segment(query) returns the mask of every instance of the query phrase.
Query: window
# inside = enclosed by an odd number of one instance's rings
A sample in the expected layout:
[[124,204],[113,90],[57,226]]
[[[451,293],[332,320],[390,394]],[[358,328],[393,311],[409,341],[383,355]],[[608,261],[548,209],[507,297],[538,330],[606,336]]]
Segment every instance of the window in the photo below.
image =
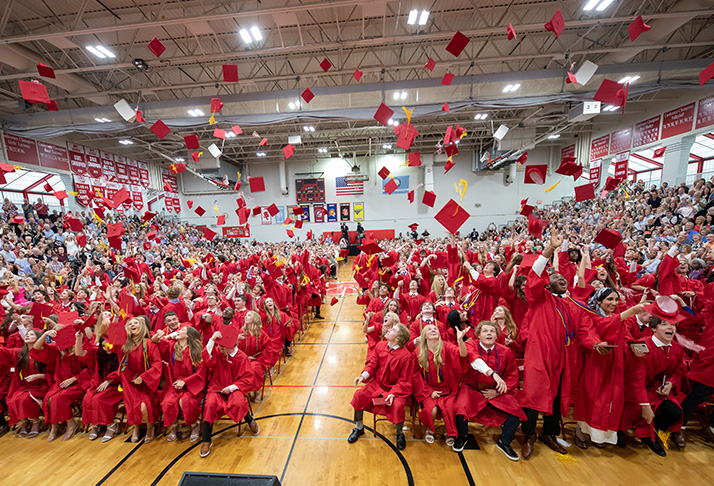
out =
[[687,175],[685,180],[687,184],[693,184],[697,177],[698,162],[693,162],[695,163],[689,163],[687,169]]

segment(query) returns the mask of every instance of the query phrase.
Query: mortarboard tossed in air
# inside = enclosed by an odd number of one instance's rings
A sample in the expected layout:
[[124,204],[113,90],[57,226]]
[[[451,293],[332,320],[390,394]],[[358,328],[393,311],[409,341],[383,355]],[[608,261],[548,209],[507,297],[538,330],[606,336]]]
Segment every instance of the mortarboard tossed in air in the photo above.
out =
[[611,103],[615,102],[618,90],[622,90],[623,85],[614,81],[608,79],[604,79],[601,84],[593,99],[597,101],[604,103]]
[[114,195],[112,198],[112,202],[116,208],[125,203],[132,201],[132,197],[130,193],[122,186]]
[[263,139],[259,142],[259,146],[265,146],[267,143],[268,139],[266,138],[261,138]]
[[424,68],[429,70],[433,72],[433,70],[435,66],[435,61],[431,58],[429,58],[427,62],[424,67]]
[[595,198],[594,185],[589,183],[584,185],[578,186],[574,188],[576,202],[581,202],[593,199]]
[[237,327],[231,326],[226,326],[222,325],[218,328],[223,336],[215,341],[219,346],[231,349],[235,348],[238,338],[240,331]]
[[48,182],[43,185],[43,189],[47,192],[53,192],[53,189],[49,183]]
[[449,114],[450,110],[448,103],[445,102],[442,106],[441,110]]
[[305,101],[305,102],[309,103],[315,96],[311,90],[309,89],[311,88],[307,88],[302,92],[301,96]]
[[19,84],[22,98],[30,103],[48,103],[51,101],[48,94],[46,86],[35,80],[29,81],[19,80]]
[[557,9],[550,21],[545,24],[545,29],[552,32],[556,34],[557,39],[563,31],[565,27],[564,20],[560,9]]
[[444,168],[445,170],[445,174],[449,172],[449,171],[455,164],[451,158],[450,156]]
[[323,71],[326,72],[332,67],[332,65],[328,59],[326,58],[319,64]]
[[418,223],[413,223],[409,225],[408,228],[410,228],[413,232],[417,230],[418,226]]
[[394,129],[398,136],[396,146],[405,150],[409,150],[414,141],[419,134],[419,133],[416,129],[411,123],[406,123],[408,124],[400,125]]
[[629,83],[626,83],[623,88],[618,90],[616,93],[614,105],[622,107],[622,113],[624,114],[626,104],[628,96],[629,88]]
[[193,207],[193,203],[195,203],[191,200],[188,200],[187,203],[188,208],[191,209]]
[[217,225],[224,225],[226,222],[226,216],[224,215],[219,215],[217,218]]
[[567,176],[573,176],[574,181],[578,179],[582,174],[583,170],[582,166],[574,162],[575,158],[567,158],[563,160],[560,166],[555,172],[555,173]]
[[181,173],[186,172],[186,164],[184,163],[179,163],[175,164],[171,164],[170,167],[170,173],[173,174],[177,174]]
[[398,185],[392,177],[385,185],[384,188],[385,192],[390,195],[398,188]]
[[407,195],[407,200],[408,198],[409,203],[413,203],[415,200],[415,190],[410,190]]
[[294,231],[290,229],[287,229],[286,232],[288,236],[288,237],[293,238],[294,236]]
[[301,229],[303,225],[303,220],[299,219],[295,221],[295,228],[297,229]]
[[226,82],[239,82],[238,69],[238,65],[222,64],[222,68],[224,80]]
[[297,206],[297,205],[292,207],[292,211],[294,215],[303,215],[305,211],[304,210],[301,206]]
[[465,48],[468,43],[469,43],[470,39],[459,31],[457,31],[453,36],[446,48],[447,51],[456,57],[460,55]]
[[541,220],[537,218],[531,213],[528,217],[528,232],[533,236],[538,239],[542,238],[542,234],[543,230],[548,224],[548,222]]
[[278,214],[279,212],[279,210],[276,204],[273,203],[272,205],[267,208],[268,213],[272,216],[274,216]]
[[156,57],[160,57],[163,52],[164,52],[166,48],[165,47],[158,38],[154,37],[150,42],[148,45],[149,48]]
[[160,139],[162,139],[171,131],[162,120],[157,120],[150,128],[153,133]]
[[379,107],[374,116],[374,119],[384,126],[388,126],[388,122],[392,117],[395,112],[382,102]]
[[210,112],[213,113],[219,113],[223,107],[224,105],[222,102],[220,98],[212,98],[210,104]]
[[84,233],[78,233],[77,236],[77,243],[82,247],[86,246],[87,243],[86,236]]
[[261,211],[261,207],[259,206],[257,206],[253,208],[251,213],[253,216],[257,216],[260,215]]
[[663,156],[665,152],[667,147],[665,146],[666,147],[661,147],[655,150],[654,153],[654,158],[659,158]]
[[434,207],[434,203],[436,199],[436,195],[434,192],[426,190],[423,196],[422,203],[428,206],[433,208]]
[[513,40],[517,38],[517,35],[514,28],[513,29],[512,23],[509,23],[509,25],[507,29],[507,36],[508,40]]
[[333,306],[339,303],[339,299],[337,297],[333,297],[331,300],[331,304],[329,305]]
[[451,234],[455,234],[470,216],[470,214],[451,198],[442,209],[436,214],[435,219],[445,227]]
[[198,139],[198,136],[195,134],[191,134],[193,135],[184,136],[184,140],[185,142],[186,148],[190,150],[197,149],[200,147]]
[[77,232],[82,231],[83,227],[84,227],[82,221],[77,218],[69,216],[65,218],[67,224],[72,231]]
[[252,192],[261,192],[265,191],[265,185],[263,177],[259,177],[248,177],[250,190]]
[[383,180],[387,178],[390,174],[390,172],[388,168],[387,167],[383,167],[383,168],[379,170],[378,174]]
[[366,254],[369,255],[380,253],[384,251],[377,243],[371,240],[364,240],[362,245],[357,248]]
[[226,131],[218,128],[215,128],[213,134],[214,137],[223,140],[225,140],[226,136]]
[[236,135],[239,135],[243,133],[243,132],[240,126],[238,125],[234,125],[236,126],[232,126],[231,129]]
[[650,26],[645,24],[640,14],[628,27],[628,33],[631,40],[633,42],[643,33],[648,31],[652,28]]
[[204,215],[206,211],[205,210],[205,209],[198,205],[194,211],[199,217]]
[[212,241],[213,239],[217,234],[216,232],[206,227],[204,230],[204,234],[203,235],[207,240]]
[[56,100],[50,100],[47,104],[46,102],[46,107],[48,111],[58,111],[58,106]]
[[541,185],[545,183],[546,176],[547,170],[547,164],[539,164],[533,165],[526,166],[525,178],[524,183],[527,184],[536,184]]
[[608,176],[608,178],[604,187],[603,190],[610,191],[614,190],[619,184],[623,182],[621,179],[615,178],[611,176]]
[[453,73],[445,73],[443,77],[441,83],[443,85],[447,85],[445,86],[451,85],[452,81],[453,81],[454,75]]
[[284,155],[285,159],[289,158],[293,155],[295,151],[295,147],[293,145],[289,144],[287,145],[282,148]]
[[534,206],[523,203],[521,207],[520,214],[525,216],[529,216],[533,212],[535,208]]
[[67,192],[65,191],[57,191],[52,194],[59,200],[61,200],[60,201],[68,198]]
[[516,162],[520,164],[524,164],[527,162],[528,156],[528,152],[524,152],[524,153],[520,155],[516,161]]
[[411,167],[421,166],[421,156],[420,152],[412,152],[407,155],[407,158],[408,166]]
[[568,72],[567,75],[566,84],[572,84],[570,83],[579,84],[577,78],[575,74],[571,72]]
[[147,222],[154,218],[157,214],[152,212],[146,211],[142,218],[143,221]]
[[359,81],[363,74],[363,72],[358,69],[357,68],[353,74],[354,79],[357,81]]
[[700,72],[699,77],[700,86],[704,85],[706,83],[714,77],[714,62],[713,62],[706,68]]
[[48,66],[41,62],[38,62],[37,67],[38,74],[43,77],[45,77],[55,79],[56,77],[54,71],[54,69]]
[[622,237],[619,232],[612,230],[606,229],[602,229],[597,235],[594,240],[595,242],[599,243],[607,248],[613,249],[622,241]]

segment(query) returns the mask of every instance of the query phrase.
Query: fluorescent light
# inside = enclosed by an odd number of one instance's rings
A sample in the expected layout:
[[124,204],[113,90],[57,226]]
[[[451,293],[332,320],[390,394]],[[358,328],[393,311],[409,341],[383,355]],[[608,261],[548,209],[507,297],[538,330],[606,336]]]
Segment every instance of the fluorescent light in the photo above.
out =
[[398,120],[394,120],[393,122],[393,126],[399,126],[400,122]]
[[480,114],[476,114],[474,117],[474,120],[484,120],[488,118],[488,114],[484,113]]
[[291,109],[295,109],[295,105],[294,102],[289,102],[288,107]]
[[627,76],[623,78],[617,83],[622,84],[627,83],[630,79],[631,77],[629,76]]
[[225,138],[233,138],[237,135],[235,133],[231,131],[227,131],[225,136],[227,137]]
[[310,132],[315,132],[315,128],[314,126],[310,126],[309,129]]
[[307,132],[315,132],[315,127],[313,126],[303,126],[304,131]]
[[111,58],[115,58],[116,57],[115,54],[110,51],[103,46],[99,45],[98,45],[94,47],[96,49],[102,53],[107,57]]
[[107,56],[93,46],[86,46],[86,49],[93,54],[98,57],[103,59],[107,57]]
[[603,0],[598,6],[596,9],[596,11],[602,11],[606,9],[614,0]]
[[546,138],[551,139],[556,139],[560,138],[560,134],[552,134],[554,135],[550,135]]
[[95,118],[95,122],[96,121],[100,123],[104,123],[109,122],[112,120],[105,118]]
[[514,84],[511,90],[513,92],[519,89],[520,88],[520,84],[518,83],[516,84]]
[[405,91],[403,92],[401,92],[400,97],[401,100],[405,100],[407,97],[407,92]]
[[265,157],[266,155],[266,153],[264,152],[258,152],[257,151],[256,156],[261,157]]
[[250,28],[250,33],[253,34],[253,39],[257,42],[261,40],[263,40],[263,34],[260,33],[260,28],[254,26]]
[[419,25],[421,26],[426,25],[429,15],[429,11],[423,10],[425,11],[422,11],[419,19],[418,24]]
[[620,107],[618,107],[614,105],[608,105],[602,109],[602,111],[606,111],[610,112],[615,111]]
[[583,10],[585,11],[589,11],[595,8],[597,5],[601,0],[589,0],[587,4],[584,6]]
[[188,114],[193,117],[204,116],[204,112],[202,110],[198,109],[190,109],[189,111],[188,109]]
[[180,163],[185,161],[185,159],[180,157],[174,159],[176,163],[177,162]]
[[390,118],[388,121],[388,125],[390,125],[390,126],[394,124],[394,120]]
[[239,33],[244,42],[249,44],[252,43],[252,39],[248,31],[244,29],[240,29]]
[[393,95],[393,100],[399,100],[400,96],[400,93],[398,92],[394,92]]
[[328,149],[325,147],[319,147],[318,150],[319,153],[327,153]]
[[408,25],[413,25],[416,23],[418,14],[418,10],[411,10],[408,17],[407,22]]
[[126,139],[122,140],[119,140],[119,143],[125,145],[132,145],[133,143],[133,141]]
[[512,88],[512,86],[510,83],[503,88],[503,92],[506,93],[506,92],[510,92]]
[[623,78],[618,82],[621,84],[630,83],[630,84],[639,79],[640,77],[639,75],[636,75],[632,76],[627,76]]
[[383,147],[385,149],[392,149],[392,144],[384,144]]

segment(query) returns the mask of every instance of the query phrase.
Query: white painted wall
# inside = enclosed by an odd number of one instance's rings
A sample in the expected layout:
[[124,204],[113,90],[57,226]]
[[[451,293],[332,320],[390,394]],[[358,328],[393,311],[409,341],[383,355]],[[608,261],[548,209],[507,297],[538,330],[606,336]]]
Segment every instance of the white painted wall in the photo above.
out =
[[[460,197],[453,186],[463,178],[469,186],[461,206],[472,215],[462,227],[461,232],[470,232],[473,227],[481,231],[490,223],[502,224],[516,218],[521,199],[529,197],[529,204],[545,205],[566,196],[572,196],[574,186],[572,177],[567,177],[549,194],[543,190],[563,177],[556,174],[549,175],[544,186],[523,184],[524,169],[519,170],[515,182],[509,186],[504,186],[504,172],[488,172],[472,173],[471,168],[471,154],[458,154],[454,159],[457,164],[445,175],[442,162],[434,165],[434,190],[437,196],[434,209],[421,204],[423,188],[418,189],[415,203],[409,204],[406,194],[382,194],[381,179],[375,173],[385,165],[395,176],[409,175],[411,189],[424,182],[424,166],[414,168],[400,167],[405,156],[377,156],[367,161],[359,160],[362,172],[370,175],[370,181],[365,183],[365,191],[363,196],[335,196],[335,177],[351,173],[349,164],[339,159],[326,159],[311,163],[299,162],[287,164],[289,195],[283,196],[278,189],[278,162],[250,166],[250,177],[263,176],[266,183],[266,192],[251,194],[243,184],[246,196],[254,197],[255,201],[248,201],[249,206],[295,205],[295,179],[308,176],[295,177],[295,173],[324,172],[327,203],[365,202],[365,219],[362,223],[366,231],[373,229],[394,229],[396,234],[409,232],[407,225],[417,222],[421,231],[428,229],[432,236],[445,236],[447,231],[433,217],[452,198],[459,202]],[[217,202],[221,214],[227,214],[226,226],[238,226],[236,192],[217,192],[213,186],[187,173],[181,175],[183,192],[180,196],[182,207],[181,218],[192,224],[207,224],[218,232],[213,202]],[[251,236],[263,241],[286,240],[286,227],[282,225],[260,225],[260,216],[250,217]],[[303,239],[308,229],[317,235],[324,231],[339,231],[339,223],[313,223],[304,223],[303,229],[294,232]],[[548,147],[533,149],[529,154],[528,164],[549,163],[551,152]],[[199,218],[185,203],[190,199],[208,211]],[[559,166],[559,149],[553,149],[551,168]],[[356,229],[356,222],[348,222],[350,230]],[[232,167],[226,169],[229,173],[233,171]]]

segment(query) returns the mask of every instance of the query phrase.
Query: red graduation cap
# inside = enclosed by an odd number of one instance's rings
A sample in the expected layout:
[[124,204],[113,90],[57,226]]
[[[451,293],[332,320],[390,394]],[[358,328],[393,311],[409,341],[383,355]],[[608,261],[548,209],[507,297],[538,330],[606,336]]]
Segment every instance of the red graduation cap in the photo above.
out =
[[226,82],[239,82],[238,69],[238,65],[224,64],[223,63],[222,68],[224,80]]
[[[75,322],[71,322],[71,324],[63,325],[66,326],[58,330],[54,340],[58,350],[64,350],[73,346],[76,341],[75,330],[73,326]],[[60,313],[63,314],[78,314],[76,313]]]
[[446,156],[448,157],[452,157],[457,154],[459,153],[459,146],[454,143],[450,143],[450,144],[444,146],[444,151],[446,152]]
[[424,68],[429,70],[433,72],[433,70],[435,66],[435,61],[431,58],[429,58],[429,59],[425,65]]
[[384,126],[387,126],[389,120],[392,116],[394,112],[388,106],[383,103],[381,103],[379,107],[374,116],[374,119]]
[[706,83],[714,77],[714,62],[711,64],[706,68],[700,72],[699,76],[700,86],[701,86]]
[[68,198],[68,193],[67,195],[66,191],[56,191],[55,193],[54,191],[54,196],[60,201]]
[[331,301],[330,305],[333,306],[337,304],[338,302],[339,304],[339,299],[338,299],[335,297],[334,296],[331,300]]
[[581,165],[575,163],[568,160],[564,160],[561,164],[559,168],[555,172],[555,173],[567,176],[573,176],[574,180],[576,180],[582,175],[583,169]]
[[443,85],[451,85],[452,81],[453,81],[454,75],[453,73],[445,73],[443,77],[441,83]]
[[56,100],[50,100],[47,104],[46,102],[46,107],[48,111],[58,111],[58,105]]
[[[148,232],[146,236],[148,240],[152,240],[156,238],[158,234],[156,229],[152,229],[152,230]],[[152,226],[152,228],[156,228],[154,227]]]
[[191,155],[191,156],[194,161],[194,162],[198,163],[200,158],[200,153],[196,151],[194,151]]
[[286,232],[289,237],[292,238],[294,237],[294,231],[290,230],[292,229],[287,229]]
[[163,139],[170,131],[167,125],[161,120],[157,120],[150,128],[151,130],[159,139]]
[[43,189],[47,192],[53,192],[53,188],[52,187],[49,183],[50,182],[47,182],[43,185]]
[[169,182],[165,182],[163,185],[163,187],[164,191],[168,192],[172,192],[172,190],[171,186]]
[[313,236],[313,234],[311,230],[309,230],[306,235],[306,238],[309,240],[311,240]]
[[292,223],[294,221],[289,217],[287,217],[283,223],[284,225],[288,225]]
[[[116,208],[120,206],[120,205],[130,201],[132,201],[132,195],[122,186],[114,195],[112,198],[112,202]],[[185,163],[184,166],[185,168]]]
[[226,222],[226,216],[224,215],[219,215],[217,218],[217,225],[224,225]]
[[379,170],[378,174],[383,180],[387,178],[390,174],[390,172],[388,168],[386,167],[384,167]]
[[409,227],[412,231],[416,231],[418,227],[418,223],[413,223],[408,226],[408,229]]
[[415,192],[416,191],[412,190],[408,192],[407,196],[409,203],[413,203],[415,199]]
[[242,195],[240,197],[236,199],[236,202],[239,208],[242,208],[246,206],[246,204],[245,200]]
[[107,333],[107,341],[113,346],[121,346],[125,344],[127,340],[127,334],[124,321],[113,321],[109,326]]
[[265,191],[265,185],[263,177],[262,176],[260,177],[249,177],[249,181],[250,191],[253,192],[261,192]]
[[145,121],[142,111],[137,109],[136,112],[136,121],[139,123],[144,123]]
[[221,100],[220,98],[212,98],[210,104],[210,112],[212,113],[216,113],[220,112],[224,105]]
[[54,69],[48,66],[41,62],[38,62],[37,67],[38,74],[43,77],[45,77],[55,79],[56,77],[54,71]]
[[214,137],[223,140],[225,140],[226,136],[226,131],[222,129],[216,128],[215,127],[213,134]]
[[107,225],[107,237],[110,238],[115,237],[119,237],[124,234],[125,230],[121,221],[116,223],[111,223]]
[[80,233],[78,234],[77,235],[77,240],[78,244],[82,247],[85,247],[87,243],[86,236],[84,233]]
[[267,143],[268,139],[266,138],[261,138],[263,139],[259,142],[259,146],[265,146]]
[[251,212],[252,215],[255,216],[259,215],[261,212],[261,207],[259,206],[257,206],[253,208]]
[[22,98],[31,103],[48,103],[51,101],[48,94],[46,86],[36,81],[30,81],[18,80]]
[[94,212],[99,218],[104,219],[105,217],[105,209],[103,208],[98,207],[94,209]]
[[192,200],[188,200],[187,203],[188,208],[191,209],[193,206],[193,202]]
[[239,219],[239,224],[242,225],[246,224],[250,215],[250,209],[246,207],[243,207],[236,210],[236,214],[238,215]]
[[554,32],[557,39],[563,31],[565,27],[564,20],[560,9],[557,9],[555,13],[549,22],[547,22],[544,26],[546,30]]
[[315,96],[312,91],[308,88],[307,88],[302,92],[301,96],[305,101],[305,102],[309,103]]
[[205,238],[210,241],[212,241],[217,234],[216,232],[206,227],[203,234],[204,238]]
[[469,43],[470,39],[459,31],[457,31],[453,36],[446,48],[447,51],[456,57],[458,57],[465,48],[468,43]]
[[157,214],[152,212],[146,211],[142,218],[143,221],[147,222],[154,218]]
[[400,125],[395,129],[395,133],[399,136],[396,144],[396,146],[405,150],[409,150],[415,139],[419,134],[419,133],[413,125],[409,123],[405,125]]
[[528,216],[532,213],[535,208],[536,207],[527,204],[523,204],[521,208],[520,213],[521,215]]
[[548,224],[548,222],[541,220],[537,218],[531,213],[528,217],[528,232],[533,236],[538,239],[542,238],[542,234],[543,230]]
[[302,206],[293,206],[292,210],[294,215],[300,215],[304,214],[304,208],[300,207]]
[[512,23],[509,23],[509,25],[507,28],[507,36],[508,40],[512,40],[517,38],[517,35],[514,28],[513,29]]
[[359,81],[363,74],[363,72],[358,69],[357,68],[353,74],[354,79],[357,81]]
[[243,133],[243,132],[240,126],[238,125],[234,125],[236,126],[232,126],[231,129],[236,135],[239,135]]
[[200,206],[198,206],[194,211],[199,217],[204,215],[206,211],[205,210],[205,209]]
[[235,348],[238,338],[240,331],[237,327],[222,325],[216,328],[221,332],[222,337],[215,341],[219,346],[232,349]]
[[407,158],[408,166],[411,167],[421,166],[421,156],[420,152],[412,152],[407,155]]
[[395,181],[392,177],[386,184],[385,183],[384,189],[386,193],[391,195],[398,187],[397,183]]
[[434,207],[434,203],[436,199],[436,195],[434,192],[426,190],[423,196],[422,203],[428,206],[433,208]]
[[520,164],[525,164],[523,163],[527,162],[528,156],[528,152],[524,152],[524,153],[520,155],[516,162]]
[[31,304],[31,308],[29,314],[33,316],[34,320],[34,328],[40,329],[44,328],[42,321],[42,319],[50,316],[53,312],[53,308],[50,304],[35,303],[37,302]]
[[349,250],[345,248],[343,249],[341,249],[339,253],[339,257],[344,258],[348,256],[349,254]]
[[622,237],[619,232],[612,230],[606,229],[602,229],[597,235],[594,240],[596,242],[601,244],[607,248],[614,248],[622,241]]
[[[134,267],[128,266],[124,268],[124,276],[128,278],[129,278],[132,283],[136,284],[140,283],[140,273],[136,267]],[[148,234],[147,237],[148,239]]]
[[332,67],[332,65],[328,59],[326,58],[319,64],[323,71],[326,72]]
[[450,110],[448,103],[445,102],[442,106],[441,110],[449,114]]
[[171,174],[177,174],[181,173],[186,172],[186,164],[184,163],[179,163],[175,164],[171,164],[170,166],[170,170]]
[[545,164],[538,164],[526,166],[525,178],[524,183],[527,184],[536,184],[541,185],[545,183],[546,175],[548,166]]
[[640,14],[628,27],[628,33],[631,40],[633,42],[643,33],[652,29],[650,26],[645,24]]
[[58,324],[65,326],[73,326],[76,324],[73,322],[79,318],[78,312],[58,312]]
[[579,84],[577,81],[577,79],[574,73],[570,72],[568,72],[567,75],[566,84],[569,84],[574,83]]
[[663,156],[665,152],[667,147],[665,146],[666,147],[661,147],[655,150],[654,153],[654,158],[659,158]]
[[289,144],[285,146],[284,146],[282,150],[283,150],[285,158],[286,159],[290,158],[294,153],[295,152],[295,148],[293,145]]
[[445,170],[444,174],[448,173],[455,164],[451,158],[450,157],[445,166],[444,168]]
[[471,215],[455,201],[451,198],[442,209],[436,214],[435,219],[445,227],[450,233],[455,234],[458,230]]
[[586,184],[584,185],[578,186],[574,188],[576,201],[579,202],[590,200],[595,198],[594,188],[594,184]]
[[622,181],[623,180],[610,176],[608,176],[608,178],[604,187],[603,190],[610,191],[614,190]]
[[377,243],[371,240],[364,240],[362,245],[357,248],[368,255],[376,254],[384,251]]
[[303,225],[303,220],[299,219],[295,221],[295,226],[297,229],[301,229]]
[[615,97],[615,103],[614,101],[615,106],[622,106],[622,112],[624,115],[625,106],[627,101],[629,89],[629,83],[626,83],[623,88],[618,90]]
[[604,79],[601,84],[593,99],[600,102],[605,103],[612,103],[615,101],[618,90],[622,89],[623,85],[614,81],[608,79]]
[[66,218],[65,219],[67,224],[71,230],[76,232],[81,231],[82,231],[83,227],[83,223],[77,218],[72,217],[68,217]]
[[687,313],[681,309],[679,303],[670,297],[665,295],[660,295],[655,297],[655,301],[651,304],[646,305],[643,309],[647,312],[669,323],[676,324],[686,319],[687,317]]
[[279,212],[279,210],[276,204],[272,203],[267,209],[268,213],[272,216],[274,216],[278,214]]
[[160,57],[163,52],[164,52],[166,48],[165,47],[157,37],[154,37],[150,42],[148,45],[149,48],[156,57]]

